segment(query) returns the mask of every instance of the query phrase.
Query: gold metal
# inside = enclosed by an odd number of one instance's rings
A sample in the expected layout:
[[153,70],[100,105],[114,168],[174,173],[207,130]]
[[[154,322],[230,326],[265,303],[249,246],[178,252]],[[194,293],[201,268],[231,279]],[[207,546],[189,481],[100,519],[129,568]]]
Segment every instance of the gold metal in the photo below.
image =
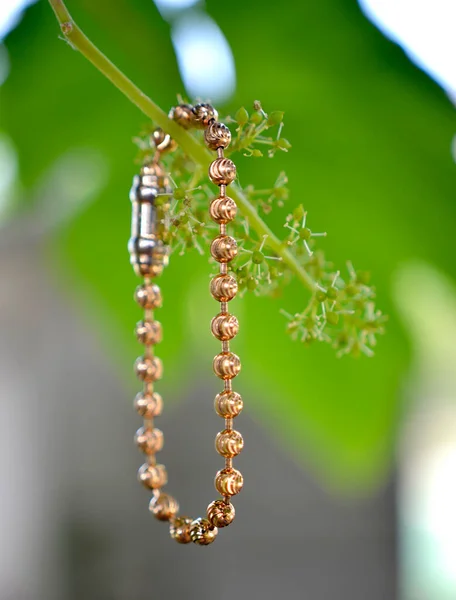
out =
[[162,414],[163,402],[162,397],[158,393],[154,393],[150,395],[141,392],[136,395],[134,404],[135,408],[141,417],[142,416],[145,420],[149,420]]
[[220,417],[227,419],[231,419],[239,415],[243,408],[243,402],[241,396],[237,393],[232,391],[226,390],[216,396],[214,404],[215,410]]
[[175,121],[182,127],[185,129],[189,129],[191,127],[195,125],[195,117],[191,106],[183,104],[172,108],[169,114],[169,118]]
[[154,426],[154,418],[161,414],[163,405],[162,397],[154,391],[154,383],[162,377],[163,365],[155,355],[154,346],[162,341],[162,326],[154,317],[154,311],[162,306],[161,291],[151,280],[160,274],[168,262],[169,250],[167,246],[170,202],[171,194],[170,180],[160,162],[161,155],[177,147],[171,137],[160,129],[154,130],[151,139],[157,151],[152,161],[142,167],[140,174],[135,178],[130,195],[132,206],[132,231],[129,243],[130,260],[136,273],[144,278],[144,282],[136,289],[135,300],[144,310],[144,318],[137,323],[135,331],[137,339],[144,347],[144,355],[136,360],[135,369],[138,378],[144,382],[144,389],[135,397],[135,408],[144,421],[135,436],[136,445],[148,458],[138,471],[138,479],[152,493],[149,508],[156,518],[170,523],[170,536],[182,545],[193,541],[196,545],[207,545],[215,541],[219,528],[229,525],[235,517],[235,510],[229,499],[242,490],[243,478],[240,472],[233,468],[233,458],[242,451],[244,444],[242,435],[233,428],[233,419],[239,415],[243,407],[242,397],[232,390],[232,380],[241,370],[240,358],[230,350],[230,341],[238,334],[239,326],[237,318],[228,312],[228,303],[236,296],[238,289],[237,281],[229,271],[229,263],[237,254],[237,241],[227,233],[227,225],[235,218],[237,210],[235,202],[227,196],[227,186],[236,178],[236,167],[232,161],[224,157],[224,150],[231,142],[231,133],[227,126],[217,121],[217,112],[211,105],[202,103],[193,107],[183,104],[172,109],[169,116],[184,128],[196,127],[205,128],[204,138],[208,147],[217,152],[217,157],[209,167],[209,178],[219,186],[219,195],[211,202],[209,210],[212,220],[219,224],[219,234],[211,243],[211,254],[219,264],[219,274],[212,279],[210,289],[212,295],[220,304],[219,312],[211,321],[211,332],[221,343],[221,351],[213,360],[214,373],[224,381],[224,390],[215,397],[215,412],[225,420],[225,428],[216,436],[215,448],[225,460],[225,468],[216,473],[215,486],[223,498],[213,501],[206,510],[207,518],[193,519],[178,515],[179,505],[175,498],[160,490],[168,481],[165,465],[156,463],[156,453],[163,448],[163,433]]
[[193,107],[194,123],[195,126],[203,128],[207,127],[210,123],[218,118],[218,113],[212,105],[205,103],[199,103]]
[[233,339],[237,334],[239,330],[239,324],[237,319],[235,316],[228,313],[220,313],[212,319],[211,324],[211,331],[214,336],[218,339],[222,341],[227,341]]
[[211,502],[207,508],[207,518],[214,527],[221,528],[227,526],[232,523],[235,517],[235,509],[233,505],[229,502],[227,503],[222,500],[216,500]]
[[237,244],[236,240],[232,237],[227,235],[219,235],[212,241],[211,246],[211,253],[213,257],[216,261],[221,263],[225,263],[229,262],[234,259],[237,254]]
[[175,517],[179,510],[179,504],[176,499],[168,494],[164,493],[160,493],[158,497],[153,496],[149,504],[149,509],[158,520],[165,521],[169,521]]
[[230,197],[224,196],[216,199],[211,202],[209,210],[211,218],[216,222],[220,224],[225,224],[234,219],[236,215],[237,211],[237,207],[235,202]]
[[162,338],[162,328],[161,324],[157,321],[144,321],[144,320],[137,323],[135,331],[137,339],[141,344],[148,345],[155,345],[161,342]]
[[175,150],[177,148],[177,144],[170,136],[170,135],[165,133],[161,128],[157,128],[152,135],[152,139],[155,146],[157,150],[161,154],[171,151]]
[[160,288],[155,284],[142,284],[137,287],[135,291],[135,300],[142,308],[147,309],[155,309],[161,307],[162,303],[162,298]]
[[212,150],[216,150],[219,148],[227,148],[231,141],[231,133],[228,127],[222,123],[215,121],[209,123],[205,132],[205,141],[207,146]]
[[145,462],[138,471],[138,480],[148,489],[158,489],[164,486],[168,481],[166,468],[163,464],[151,465]]
[[141,357],[136,360],[135,365],[135,371],[138,378],[143,381],[148,383],[157,381],[157,380],[161,379],[163,371],[163,366],[161,360],[157,357]]
[[241,490],[243,486],[243,478],[241,473],[237,470],[233,468],[225,468],[216,474],[215,482],[215,486],[217,490],[221,495],[226,496],[232,496],[238,494]]
[[241,369],[241,365],[239,357],[235,354],[231,352],[225,351],[215,356],[213,363],[213,368],[214,372],[219,378],[224,379],[231,379],[237,376]]
[[171,538],[181,544],[186,544],[191,542],[190,529],[193,521],[190,517],[180,516],[172,520],[170,524],[170,532]]
[[212,279],[210,286],[210,290],[213,297],[220,302],[227,302],[231,300],[236,296],[238,289],[238,285],[236,279],[232,275],[224,274],[220,274]]
[[160,429],[156,428],[151,429],[143,426],[144,427],[139,428],[137,432],[135,437],[135,441],[139,449],[147,455],[152,455],[162,450],[164,442],[164,438],[163,433]]
[[234,164],[230,159],[224,158],[218,158],[212,162],[209,168],[209,177],[214,184],[219,185],[228,185],[233,182],[236,176],[236,168]]
[[207,519],[202,518],[198,518],[193,521],[190,528],[190,534],[192,542],[199,545],[208,545],[214,541],[218,533],[218,529],[211,524]]
[[244,441],[242,435],[238,431],[231,429],[226,429],[219,433],[218,432],[215,442],[216,449],[223,457],[232,458],[240,454],[244,446]]

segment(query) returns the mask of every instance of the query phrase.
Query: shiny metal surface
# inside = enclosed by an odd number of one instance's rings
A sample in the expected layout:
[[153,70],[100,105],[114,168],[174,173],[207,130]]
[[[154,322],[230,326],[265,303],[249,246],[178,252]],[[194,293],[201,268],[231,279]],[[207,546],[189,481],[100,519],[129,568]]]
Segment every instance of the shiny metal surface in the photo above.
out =
[[170,522],[170,536],[180,543],[193,542],[198,545],[208,545],[214,541],[218,532],[217,525],[226,526],[234,519],[235,511],[229,499],[242,490],[243,476],[232,466],[233,458],[242,451],[244,444],[243,436],[233,428],[233,420],[242,410],[242,398],[232,390],[231,380],[241,371],[240,358],[230,350],[230,342],[237,334],[239,325],[236,317],[228,312],[228,303],[238,292],[237,280],[228,273],[228,264],[237,254],[237,241],[226,232],[227,224],[235,217],[237,209],[233,200],[226,195],[226,188],[236,177],[236,167],[232,161],[224,157],[224,150],[231,142],[231,133],[224,124],[216,122],[217,112],[210,104],[199,104],[194,107],[182,105],[171,110],[170,116],[185,128],[194,127],[205,128],[205,140],[208,147],[217,151],[217,157],[209,167],[209,179],[220,187],[218,197],[210,203],[210,217],[219,224],[219,233],[211,243],[210,252],[219,264],[219,274],[212,279],[210,289],[212,296],[220,303],[219,312],[210,324],[214,336],[221,341],[221,352],[213,359],[213,372],[223,381],[224,390],[216,397],[215,412],[225,420],[225,427],[216,437],[215,448],[225,460],[225,468],[218,472],[215,479],[215,487],[222,497],[209,505],[206,518],[179,517],[177,500],[160,490],[168,482],[165,466],[156,463],[156,455],[163,447],[163,433],[154,426],[154,417],[161,412],[161,400],[154,397],[154,383],[161,378],[163,369],[160,359],[155,356],[155,347],[162,339],[161,325],[155,320],[154,311],[162,305],[161,290],[151,279],[161,274],[168,261],[168,250],[163,240],[167,225],[166,213],[170,203],[157,201],[158,196],[171,196],[169,180],[159,161],[162,152],[172,150],[175,146],[170,136],[157,128],[152,137],[156,150],[154,161],[143,166],[139,175],[135,177],[130,194],[132,205],[132,226],[129,244],[130,258],[136,273],[144,278],[144,282],[136,289],[135,300],[144,310],[144,319],[137,324],[135,332],[139,342],[144,345],[144,356],[137,359],[135,366],[136,375],[144,384],[143,393],[136,397],[135,406],[144,419],[143,425],[136,433],[135,440],[138,447],[147,456],[147,462],[139,469],[138,480],[153,493],[149,508],[158,519]]
[[160,237],[166,226],[166,212],[168,207],[167,203],[157,205],[156,201],[159,196],[172,194],[168,177],[160,165],[153,163],[142,167],[140,174],[135,176],[130,193],[130,200],[132,204],[131,236],[127,246],[130,254],[130,261],[137,275],[144,277],[155,277],[161,274],[168,261],[169,250]]

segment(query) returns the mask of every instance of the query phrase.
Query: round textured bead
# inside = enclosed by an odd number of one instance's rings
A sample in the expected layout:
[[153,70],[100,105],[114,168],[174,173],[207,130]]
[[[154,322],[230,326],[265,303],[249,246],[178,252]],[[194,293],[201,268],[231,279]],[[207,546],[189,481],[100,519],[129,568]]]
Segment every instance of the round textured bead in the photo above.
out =
[[211,330],[213,335],[218,339],[222,341],[226,341],[230,340],[236,336],[239,330],[239,324],[237,318],[233,315],[226,313],[220,313],[212,319],[211,324]]
[[219,235],[212,241],[211,246],[211,253],[214,259],[220,263],[226,263],[232,260],[237,254],[237,244],[236,240],[232,237],[227,235]]
[[221,302],[227,302],[231,300],[236,296],[238,289],[237,281],[233,276],[225,274],[220,274],[215,277],[211,280],[210,289],[212,296],[217,300]]
[[150,465],[146,463],[139,468],[138,474],[138,479],[146,488],[151,489],[158,489],[166,485],[167,481],[167,472],[165,466],[161,464],[154,465]]
[[134,406],[138,413],[145,419],[150,419],[154,417],[158,416],[162,413],[163,405],[163,401],[161,395],[157,393],[153,393],[152,395],[147,395],[141,392],[135,396]]
[[214,122],[209,123],[204,135],[207,146],[212,150],[216,150],[219,148],[227,148],[231,141],[231,133],[229,129],[225,124],[216,121],[212,121]]
[[244,441],[242,435],[238,431],[225,429],[217,434],[215,442],[216,449],[224,458],[231,458],[240,454],[244,446]]
[[162,377],[163,371],[163,366],[161,360],[157,357],[145,358],[141,357],[136,360],[134,368],[137,376],[140,380],[148,383],[156,381]]
[[241,369],[241,365],[239,357],[235,354],[231,352],[222,352],[215,356],[213,363],[213,369],[215,374],[220,378],[225,380],[234,378],[238,375]]
[[159,451],[163,448],[164,440],[163,432],[157,428],[150,428],[140,427],[136,433],[135,437],[135,441],[139,449],[143,452],[148,455],[152,455]]
[[137,338],[140,343],[148,345],[153,344],[157,344],[161,342],[162,338],[162,327],[160,322],[156,321],[139,321],[136,326],[135,333]]
[[186,129],[190,128],[194,123],[194,119],[195,117],[191,106],[183,104],[172,108],[169,114],[169,118],[175,121],[182,127]]
[[149,504],[149,509],[154,515],[158,520],[164,521],[168,521],[174,517],[177,513],[179,509],[179,505],[176,499],[168,494],[164,493],[160,493],[159,498],[153,497]]
[[214,541],[218,533],[218,529],[211,524],[207,519],[202,518],[198,518],[191,523],[190,530],[191,541],[199,545],[208,545]]
[[210,121],[218,119],[218,114],[216,110],[212,105],[205,103],[199,103],[193,107],[193,122],[197,125],[201,127],[207,127]]
[[227,526],[234,520],[235,516],[235,508],[231,503],[227,503],[222,500],[216,500],[209,504],[207,508],[207,517],[213,526],[219,528]]
[[237,206],[235,202],[231,198],[227,197],[221,197],[216,199],[211,202],[209,210],[211,218],[216,222],[220,224],[225,224],[235,218],[237,211]]
[[181,544],[191,543],[190,529],[193,519],[183,516],[179,516],[172,520],[170,524],[170,532],[171,538]]
[[175,150],[177,146],[176,142],[171,138],[169,134],[165,133],[160,127],[154,130],[152,136],[152,140],[155,146],[159,152],[163,154],[163,153]]
[[143,164],[140,170],[140,175],[142,184],[147,187],[152,187],[152,194],[156,197],[156,192],[153,188],[160,187],[169,187],[169,179],[166,171],[163,166],[157,163],[149,163]]
[[218,492],[223,496],[232,496],[238,494],[241,490],[243,486],[243,477],[241,473],[237,470],[232,468],[225,468],[217,473],[215,479],[215,486]]
[[135,291],[135,299],[138,304],[143,308],[148,309],[152,309],[159,308],[162,304],[162,299],[160,289],[156,284],[142,284],[137,287]]
[[217,395],[215,399],[214,406],[216,412],[220,417],[225,418],[231,418],[235,417],[239,415],[243,408],[243,402],[241,396],[237,392],[229,391],[224,391]]
[[209,177],[214,184],[219,185],[228,185],[235,179],[236,175],[236,166],[230,159],[226,158],[218,158],[212,162],[209,168]]

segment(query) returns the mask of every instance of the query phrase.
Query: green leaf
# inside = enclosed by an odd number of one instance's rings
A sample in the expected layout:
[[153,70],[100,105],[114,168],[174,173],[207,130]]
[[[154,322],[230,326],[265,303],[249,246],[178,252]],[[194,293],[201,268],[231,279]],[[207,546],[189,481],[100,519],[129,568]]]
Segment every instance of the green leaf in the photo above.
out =
[[[261,187],[274,184],[271,169],[288,171],[291,196],[282,212],[275,209],[267,219],[279,235],[286,213],[302,202],[315,230],[329,232],[321,244],[339,268],[350,258],[356,268],[371,272],[378,291],[378,305],[392,316],[374,359],[336,359],[330,348],[304,346],[289,339],[279,308],[293,313],[303,309],[305,291],[295,282],[276,300],[252,297],[233,302],[233,310],[241,319],[241,332],[232,347],[242,358],[243,370],[236,383],[247,405],[299,457],[314,464],[319,473],[334,486],[372,485],[386,471],[393,452],[404,379],[408,368],[409,344],[391,299],[392,280],[397,266],[415,258],[426,259],[454,278],[455,169],[448,151],[454,130],[454,109],[441,90],[409,62],[401,49],[385,39],[363,16],[356,4],[340,0],[282,5],[268,0],[260,13],[255,5],[233,0],[228,12],[223,4],[211,3],[210,10],[227,35],[235,55],[239,89],[229,106],[220,108],[232,113],[259,97],[265,110],[278,106],[288,116],[283,133],[293,146],[292,152],[278,154],[272,164],[268,158],[235,158],[244,184],[252,182]],[[76,216],[70,225],[55,236],[52,250],[60,256],[61,268],[76,274],[72,285],[90,289],[96,300],[93,304],[107,347],[126,374],[138,350],[130,331],[140,316],[131,299],[136,280],[130,270],[126,248],[130,216],[128,191],[134,170],[132,137],[138,133],[146,119],[80,55],[58,38],[58,27],[48,4],[42,1],[28,9],[23,22],[5,41],[11,57],[11,74],[0,91],[0,127],[11,137],[19,153],[21,181],[29,199],[45,173],[61,155],[73,148],[88,147],[101,153],[108,162],[111,176],[96,201]],[[165,109],[174,103],[176,92],[182,91],[168,29],[151,2],[101,0],[95,3],[72,3],[73,16],[93,41],[129,76]],[[166,335],[159,351],[165,362],[164,395],[183,395],[189,387],[188,377],[205,377],[214,394],[220,387],[211,375],[211,357],[219,347],[210,337],[208,323],[217,309],[207,291],[211,266],[196,254],[174,258],[160,282],[166,300],[160,316]]]

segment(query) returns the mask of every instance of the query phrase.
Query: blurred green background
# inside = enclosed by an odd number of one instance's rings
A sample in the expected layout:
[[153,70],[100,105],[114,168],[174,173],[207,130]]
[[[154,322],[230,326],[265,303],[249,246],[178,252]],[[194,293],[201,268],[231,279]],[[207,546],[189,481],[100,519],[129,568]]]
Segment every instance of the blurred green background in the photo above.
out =
[[[339,269],[350,259],[357,269],[371,271],[379,308],[390,316],[385,335],[380,338],[374,359],[336,358],[332,348],[314,345],[309,348],[288,338],[280,308],[294,314],[304,307],[308,293],[295,281],[277,298],[238,297],[232,307],[243,325],[235,346],[244,366],[237,385],[245,400],[247,415],[262,426],[300,468],[310,469],[325,488],[357,497],[381,488],[397,467],[396,450],[403,445],[402,431],[425,387],[431,397],[444,379],[450,400],[454,401],[454,336],[455,290],[455,165],[450,151],[455,129],[454,106],[442,90],[366,19],[355,0],[321,0],[313,2],[209,2],[178,11],[159,11],[150,0],[71,0],[68,7],[77,23],[100,49],[166,111],[175,103],[177,93],[191,93],[182,82],[172,41],[173,28],[183,13],[197,21],[208,15],[217,23],[233,52],[236,86],[217,107],[222,115],[260,99],[266,111],[285,110],[284,136],[292,143],[292,152],[269,159],[237,158],[241,184],[270,187],[281,169],[287,172],[291,194],[285,208],[275,210],[266,220],[280,236],[285,216],[300,202],[307,208],[310,228],[329,233],[319,244]],[[0,139],[4,174],[11,170],[11,185],[3,187],[0,209],[2,237],[27,235],[9,224],[30,222],[45,235],[47,261],[56,287],[73,309],[95,333],[117,373],[134,395],[137,386],[130,367],[139,350],[131,330],[139,315],[131,296],[137,282],[130,266],[126,247],[130,225],[129,183],[138,169],[133,139],[148,120],[88,62],[60,38],[58,26],[47,1],[40,0],[28,8],[22,20],[5,38],[0,61],[4,81],[0,88]],[[160,348],[166,371],[159,388],[171,409],[204,384],[208,407],[219,387],[210,367],[218,346],[207,329],[215,307],[207,291],[210,268],[206,259],[195,252],[173,258],[160,283],[166,300],[160,314],[166,336]],[[404,534],[410,558],[416,540]],[[33,318],[34,290],[30,289],[30,314]],[[451,592],[431,600],[452,600]],[[406,600],[430,600],[412,593]],[[71,340],[61,339],[62,353]],[[15,178],[13,156],[18,156]]]
[[[249,3],[233,0],[230,4],[209,2],[206,10],[221,27],[234,53],[237,80],[236,91],[220,109],[229,113],[260,98],[266,110],[285,110],[285,135],[293,145],[292,152],[274,159],[240,160],[241,184],[271,185],[280,169],[288,171],[292,199],[270,221],[278,234],[287,211],[302,201],[309,213],[309,222],[315,230],[329,232],[321,243],[330,258],[341,268],[349,258],[357,268],[371,271],[378,294],[378,307],[391,316],[386,335],[380,339],[375,359],[336,359],[331,348],[306,348],[286,337],[280,307],[294,313],[303,307],[306,292],[295,283],[277,300],[250,298],[235,301],[244,327],[235,345],[245,364],[239,383],[248,404],[300,458],[312,463],[327,481],[348,488],[376,483],[390,464],[403,407],[402,387],[410,361],[410,342],[392,299],[392,286],[398,267],[411,260],[424,260],[454,277],[455,172],[449,151],[454,128],[454,109],[441,90],[365,19],[355,1],[325,0],[315,3]],[[86,310],[95,311],[109,352],[124,371],[137,349],[130,332],[137,315],[130,296],[136,282],[128,263],[125,247],[129,225],[128,187],[135,171],[133,138],[147,120],[82,57],[59,39],[58,27],[48,4],[44,0],[30,7],[21,23],[6,39],[11,71],[0,91],[1,110],[0,125],[18,152],[21,189],[14,208],[24,212],[40,199],[39,189],[63,156],[68,160],[63,183],[71,191],[78,181],[89,187],[91,177],[99,182],[87,203],[75,192],[72,209],[61,207],[66,198],[56,198],[44,209],[54,215],[57,223],[49,253],[65,285],[84,286],[91,299]],[[111,59],[165,110],[175,102],[175,93],[184,91],[170,37],[170,26],[151,2],[124,0],[116,2],[74,0],[69,7],[80,26]],[[161,386],[165,397],[179,399],[194,376],[210,378],[211,349],[217,348],[205,330],[213,308],[207,297],[207,262],[195,253],[173,260],[162,281],[166,299],[161,318],[165,325],[166,340],[161,349],[167,374]]]
[[[402,386],[410,360],[410,342],[392,299],[392,286],[399,265],[421,258],[454,277],[455,172],[449,151],[454,128],[454,109],[440,88],[409,62],[401,49],[386,39],[367,21],[354,1],[326,0],[316,3],[246,3],[234,0],[228,5],[209,1],[206,11],[219,23],[234,53],[237,81],[236,91],[220,110],[230,112],[259,98],[267,110],[285,110],[286,134],[294,150],[273,160],[239,160],[240,182],[268,186],[282,167],[289,174],[291,197],[287,206],[270,219],[278,234],[286,212],[302,201],[308,211],[312,228],[329,232],[322,244],[330,258],[340,267],[350,258],[357,268],[372,271],[380,308],[390,315],[387,334],[380,341],[375,359],[336,359],[330,348],[306,348],[286,337],[280,307],[294,313],[302,308],[306,292],[296,283],[279,300],[248,298],[235,302],[244,324],[236,345],[244,364],[240,387],[254,410],[298,456],[313,463],[326,480],[347,487],[370,484],[382,476],[390,463],[398,424],[402,413]],[[48,208],[58,222],[49,255],[73,286],[84,285],[94,301],[87,310],[96,310],[108,350],[123,369],[136,351],[131,329],[137,313],[130,297],[136,282],[126,256],[130,209],[127,193],[134,170],[132,138],[147,120],[79,54],[59,39],[58,28],[47,2],[32,5],[19,25],[6,39],[11,71],[0,91],[1,110],[0,125],[18,152],[21,188],[15,209],[24,211],[39,200],[39,187],[62,157],[69,158],[64,184],[68,188],[93,177],[101,180],[87,203],[76,192],[73,209],[61,208],[66,198],[56,198]],[[70,7],[78,23],[109,57],[164,109],[174,104],[176,92],[184,92],[170,37],[170,26],[150,1],[95,2],[75,0]],[[195,253],[173,261],[163,279],[166,301],[161,315],[166,329],[166,342],[161,349],[168,373],[161,386],[166,397],[179,398],[190,377],[210,376],[210,347],[215,348],[204,326],[213,310],[207,297],[207,262]],[[89,160],[77,162],[86,151]]]

